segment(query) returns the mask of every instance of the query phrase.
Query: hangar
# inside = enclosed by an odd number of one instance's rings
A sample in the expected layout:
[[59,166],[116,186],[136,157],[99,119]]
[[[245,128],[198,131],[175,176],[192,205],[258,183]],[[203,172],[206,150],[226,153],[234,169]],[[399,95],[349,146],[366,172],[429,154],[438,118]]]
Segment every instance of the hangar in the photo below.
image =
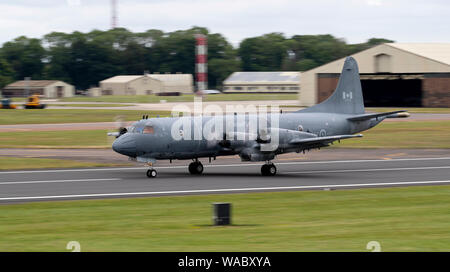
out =
[[17,81],[8,85],[3,88],[2,93],[3,97],[25,97],[29,95],[37,94],[41,95],[46,98],[55,98],[70,97],[74,96],[75,92],[74,86],[69,84],[62,81],[54,80],[20,80],[22,81]]
[[144,95],[168,93],[193,93],[193,78],[191,74],[147,74],[145,75],[123,75],[111,77],[100,82],[101,95]]
[[[358,63],[364,98],[366,106],[407,107],[450,107],[450,43],[385,43],[352,55]],[[301,90],[299,95],[300,105],[305,106],[310,106],[325,100],[336,88],[345,57],[302,73]]]
[[298,93],[300,88],[300,72],[233,72],[228,78],[223,81],[224,91],[230,93],[234,92],[257,93]]

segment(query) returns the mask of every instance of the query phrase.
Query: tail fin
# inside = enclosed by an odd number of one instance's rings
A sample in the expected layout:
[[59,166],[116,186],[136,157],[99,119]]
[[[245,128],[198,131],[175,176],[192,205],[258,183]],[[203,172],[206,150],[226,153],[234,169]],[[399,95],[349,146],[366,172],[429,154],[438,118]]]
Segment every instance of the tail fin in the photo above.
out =
[[355,59],[351,57],[347,57],[345,60],[342,72],[336,89],[329,98],[321,103],[299,111],[304,112],[321,112],[330,113],[353,114],[361,114],[365,112],[359,72],[357,63]]

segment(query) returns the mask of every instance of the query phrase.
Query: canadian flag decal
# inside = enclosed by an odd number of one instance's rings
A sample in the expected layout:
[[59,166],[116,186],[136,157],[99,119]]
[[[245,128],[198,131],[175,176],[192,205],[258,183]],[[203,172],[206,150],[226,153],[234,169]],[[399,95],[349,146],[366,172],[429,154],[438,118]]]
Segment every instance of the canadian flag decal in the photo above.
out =
[[344,90],[343,95],[343,99],[348,101],[351,100],[352,100],[352,93],[351,91],[345,92]]

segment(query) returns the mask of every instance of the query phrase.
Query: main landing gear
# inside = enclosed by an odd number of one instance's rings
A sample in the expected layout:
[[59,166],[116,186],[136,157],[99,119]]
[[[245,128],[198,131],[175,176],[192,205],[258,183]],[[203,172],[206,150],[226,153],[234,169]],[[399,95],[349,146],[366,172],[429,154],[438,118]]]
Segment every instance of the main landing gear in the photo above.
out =
[[149,162],[147,163],[150,168],[147,172],[147,174],[146,172],[148,178],[153,178],[157,177],[157,172],[154,168],[153,170],[153,163],[151,162]]
[[277,169],[273,163],[269,162],[265,163],[267,164],[262,165],[261,170],[261,174],[264,176],[274,176],[276,174],[277,170]]
[[191,163],[190,163],[188,168],[190,173],[193,175],[198,175],[202,174],[204,168],[201,162],[197,160]]
[[157,175],[157,171],[154,169],[149,169],[147,172],[147,177],[150,178],[155,178]]

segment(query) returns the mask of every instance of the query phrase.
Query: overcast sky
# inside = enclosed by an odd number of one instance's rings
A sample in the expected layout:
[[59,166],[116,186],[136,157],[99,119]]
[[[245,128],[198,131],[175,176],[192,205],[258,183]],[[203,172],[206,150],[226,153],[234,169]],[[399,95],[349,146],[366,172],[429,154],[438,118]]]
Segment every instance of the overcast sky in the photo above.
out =
[[[363,42],[372,37],[386,38],[401,42],[450,42],[450,2],[446,0],[316,0],[309,1],[296,0],[117,0],[119,4],[119,26],[136,32],[151,29],[170,31],[185,29],[195,26],[207,27],[211,32],[221,33],[236,46],[242,39],[272,32],[282,32],[289,36],[296,34],[330,34],[345,39],[351,43]],[[110,0],[41,0],[37,1],[23,0],[0,0],[0,44],[22,35],[39,38],[48,33],[55,31],[69,32],[78,31],[87,32],[93,29],[107,30],[110,26],[111,17]]]

